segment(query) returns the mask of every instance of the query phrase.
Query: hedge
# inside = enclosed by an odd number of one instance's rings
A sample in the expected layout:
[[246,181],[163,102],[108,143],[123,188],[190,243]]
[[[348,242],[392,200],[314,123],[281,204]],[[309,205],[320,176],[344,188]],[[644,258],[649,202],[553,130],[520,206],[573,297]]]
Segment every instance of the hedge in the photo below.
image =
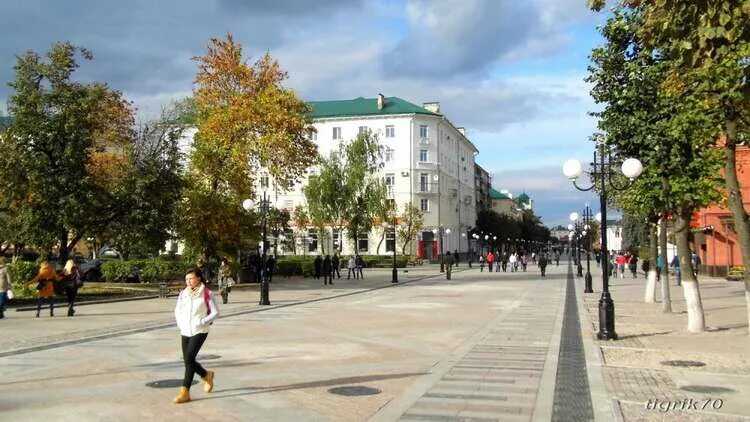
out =
[[177,279],[181,279],[186,271],[195,265],[191,262],[185,261],[170,261],[159,259],[149,259],[147,260],[109,261],[102,264],[101,268],[103,279],[109,282],[120,282],[125,280],[130,276],[138,272],[141,282],[150,283],[155,283]]

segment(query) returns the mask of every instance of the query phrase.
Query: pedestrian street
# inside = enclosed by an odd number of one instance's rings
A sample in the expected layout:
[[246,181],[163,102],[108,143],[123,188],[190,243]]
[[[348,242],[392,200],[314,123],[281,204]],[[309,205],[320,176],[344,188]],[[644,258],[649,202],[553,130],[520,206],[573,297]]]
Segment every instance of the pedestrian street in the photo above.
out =
[[[60,336],[41,337],[25,344],[16,332],[16,349],[3,347],[0,354],[5,376],[0,386],[0,409],[8,420],[278,420],[459,420],[467,418],[507,420],[564,420],[566,415],[579,414],[593,418],[591,404],[566,403],[565,391],[589,391],[584,378],[563,378],[556,362],[563,360],[567,340],[561,344],[569,274],[567,262],[551,266],[544,280],[534,264],[525,272],[492,273],[460,265],[449,282],[433,265],[430,271],[415,269],[403,275],[401,283],[391,284],[388,271],[370,270],[363,281],[336,280],[334,286],[295,285],[293,279],[274,282],[271,295],[272,306],[264,309],[256,305],[258,289],[238,290],[215,323],[197,360],[216,374],[214,391],[208,394],[195,387],[190,404],[178,406],[171,403],[183,372],[177,328],[168,322],[174,299],[159,299],[81,306],[74,322],[89,327],[77,332],[70,319],[35,319],[21,314],[11,316],[31,338],[37,330],[48,333],[51,323],[70,332],[63,342]],[[110,335],[84,336],[97,329],[94,321],[104,318],[112,328]],[[154,324],[149,327],[142,316],[147,314]],[[106,313],[112,307],[130,312]],[[130,327],[135,320],[141,324],[137,330]],[[44,337],[52,342],[44,348]]]

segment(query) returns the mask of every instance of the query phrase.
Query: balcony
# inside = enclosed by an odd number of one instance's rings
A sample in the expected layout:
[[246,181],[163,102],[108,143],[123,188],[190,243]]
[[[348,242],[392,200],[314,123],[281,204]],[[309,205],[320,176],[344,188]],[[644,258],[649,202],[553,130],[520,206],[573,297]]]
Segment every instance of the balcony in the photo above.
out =
[[419,145],[430,145],[431,143],[430,139],[427,137],[421,137],[419,141]]
[[418,182],[416,186],[416,193],[423,194],[437,194],[438,192],[438,185],[437,183],[433,183],[425,182],[427,183],[419,182]]
[[437,162],[428,160],[429,161],[417,161],[417,165],[422,168],[432,168],[436,167]]

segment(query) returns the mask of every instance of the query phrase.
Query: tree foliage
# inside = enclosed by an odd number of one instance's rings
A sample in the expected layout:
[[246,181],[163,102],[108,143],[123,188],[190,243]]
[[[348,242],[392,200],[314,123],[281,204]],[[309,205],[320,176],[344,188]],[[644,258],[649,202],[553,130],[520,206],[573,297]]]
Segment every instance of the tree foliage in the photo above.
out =
[[407,248],[414,240],[424,227],[424,221],[422,211],[411,203],[407,201],[404,205],[403,211],[398,218],[399,226],[397,234],[398,238],[401,243],[402,254],[407,255]]
[[88,233],[98,233],[130,212],[135,195],[131,183],[135,176],[133,108],[119,92],[102,83],[79,83],[71,78],[78,67],[77,58],[93,59],[91,52],[66,42],[53,44],[44,59],[37,53],[30,51],[18,57],[15,67],[15,79],[10,84],[13,91],[9,99],[8,107],[12,120],[0,146],[0,175],[3,179],[2,192],[3,209],[12,210],[12,241],[47,246],[59,242],[61,258],[65,258],[78,241]]
[[281,85],[287,76],[268,53],[251,65],[244,60],[241,47],[229,34],[225,40],[210,39],[206,56],[195,57],[198,67],[195,84],[194,101],[195,117],[198,129],[190,155],[185,194],[180,209],[179,233],[189,243],[211,256],[218,252],[232,253],[241,242],[243,230],[250,226],[245,219],[249,215],[239,206],[244,199],[256,197],[254,184],[259,168],[267,169],[277,188],[283,190],[291,188],[313,162],[317,148],[309,139],[313,129],[307,116],[308,106],[291,91]]

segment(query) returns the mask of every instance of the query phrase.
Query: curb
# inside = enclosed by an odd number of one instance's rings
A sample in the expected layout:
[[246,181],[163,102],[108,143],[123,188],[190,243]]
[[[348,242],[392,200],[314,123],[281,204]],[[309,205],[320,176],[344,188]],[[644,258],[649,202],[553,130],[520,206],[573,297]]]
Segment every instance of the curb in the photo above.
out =
[[[622,420],[622,413],[615,410],[619,410],[619,406],[613,406],[604,382],[602,366],[604,365],[603,360],[599,346],[593,341],[591,332],[592,322],[590,316],[584,305],[584,297],[585,293],[576,294],[579,317],[581,321],[581,333],[586,361],[586,366],[592,406],[595,421],[601,421]],[[578,293],[583,291],[583,280],[580,276],[574,282]]]

